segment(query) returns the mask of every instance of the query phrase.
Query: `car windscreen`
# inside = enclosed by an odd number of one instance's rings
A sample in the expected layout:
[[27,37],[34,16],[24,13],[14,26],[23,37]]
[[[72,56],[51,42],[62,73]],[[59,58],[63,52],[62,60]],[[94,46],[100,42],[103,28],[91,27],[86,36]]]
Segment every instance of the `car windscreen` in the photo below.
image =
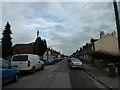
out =
[[71,61],[76,62],[82,62],[78,59],[74,59]]
[[21,55],[19,56],[14,56],[12,60],[13,61],[27,61],[28,59],[28,55]]

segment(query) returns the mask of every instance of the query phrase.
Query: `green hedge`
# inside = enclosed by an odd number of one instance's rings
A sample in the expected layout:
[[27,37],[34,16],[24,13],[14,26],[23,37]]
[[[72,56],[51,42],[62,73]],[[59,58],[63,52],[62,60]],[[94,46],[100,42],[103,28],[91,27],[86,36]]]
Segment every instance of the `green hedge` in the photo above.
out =
[[91,52],[90,55],[93,59],[99,59],[97,60],[102,59],[103,61],[107,61],[111,63],[115,63],[120,62],[120,54],[116,54],[118,55],[110,53],[107,52],[98,51],[94,52]]

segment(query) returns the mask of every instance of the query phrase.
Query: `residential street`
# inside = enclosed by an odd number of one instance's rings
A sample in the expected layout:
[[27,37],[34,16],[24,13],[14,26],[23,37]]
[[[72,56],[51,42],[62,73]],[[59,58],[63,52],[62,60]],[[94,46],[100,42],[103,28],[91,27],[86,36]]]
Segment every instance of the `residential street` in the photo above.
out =
[[0,90],[29,89],[62,89],[71,89],[69,90],[77,89],[84,90],[82,89],[115,90],[120,90],[120,0],[43,0],[1,0],[0,5],[1,19],[0,28],[1,32],[0,37],[0,75],[1,73],[0,82]]
[[19,81],[15,83],[16,82],[10,83],[9,83],[3,86],[3,88],[100,88],[98,89],[103,88],[107,88],[103,86],[94,80],[83,71],[85,70],[73,69],[71,70],[68,66],[67,60],[62,60],[64,61],[61,61],[52,65],[45,66],[44,70],[37,71],[37,72],[33,74],[29,74],[21,75]]

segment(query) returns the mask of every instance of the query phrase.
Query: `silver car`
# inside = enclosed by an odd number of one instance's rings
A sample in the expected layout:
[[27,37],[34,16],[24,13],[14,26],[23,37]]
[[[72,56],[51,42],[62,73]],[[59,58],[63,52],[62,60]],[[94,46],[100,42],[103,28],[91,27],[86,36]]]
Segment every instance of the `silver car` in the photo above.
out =
[[83,62],[80,60],[76,58],[71,58],[70,62],[69,63],[71,68],[78,68],[83,69]]

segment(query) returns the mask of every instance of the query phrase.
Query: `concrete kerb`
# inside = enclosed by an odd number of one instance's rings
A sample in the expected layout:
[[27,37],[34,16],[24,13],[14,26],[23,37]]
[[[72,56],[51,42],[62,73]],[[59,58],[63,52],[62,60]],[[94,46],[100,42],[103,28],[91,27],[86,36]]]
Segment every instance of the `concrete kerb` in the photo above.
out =
[[113,88],[111,86],[107,85],[103,82],[99,80],[93,75],[88,71],[84,69],[85,72],[94,79],[98,82],[105,86],[111,90],[113,90]]

